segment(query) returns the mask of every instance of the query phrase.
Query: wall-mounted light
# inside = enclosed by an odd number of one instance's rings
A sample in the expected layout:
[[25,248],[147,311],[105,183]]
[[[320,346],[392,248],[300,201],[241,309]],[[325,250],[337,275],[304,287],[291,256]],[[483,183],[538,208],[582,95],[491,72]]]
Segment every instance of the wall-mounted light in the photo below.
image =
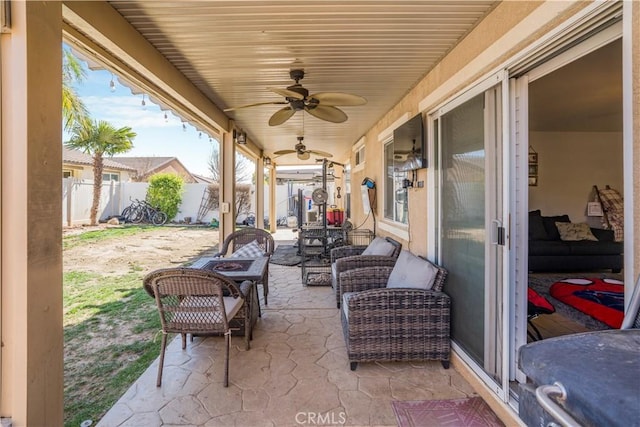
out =
[[272,161],[271,161],[270,157],[265,157],[264,160],[264,165],[267,166],[267,167],[272,165]]
[[241,130],[237,131],[235,128],[233,131],[233,142],[239,144],[246,144],[246,142],[247,138],[246,133]]

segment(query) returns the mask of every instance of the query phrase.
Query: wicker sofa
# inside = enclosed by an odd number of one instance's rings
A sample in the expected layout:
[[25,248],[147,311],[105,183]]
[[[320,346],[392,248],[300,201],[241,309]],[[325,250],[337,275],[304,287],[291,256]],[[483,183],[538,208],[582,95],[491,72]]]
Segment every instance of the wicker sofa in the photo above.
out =
[[[393,249],[390,255],[362,255],[369,246],[354,246],[354,245],[338,247],[331,250],[330,254],[331,258],[331,267],[332,283],[336,296],[336,304],[339,309],[341,305],[340,275],[344,272],[353,269],[369,267],[382,266],[393,267],[402,249],[402,244],[389,237],[383,238]],[[375,244],[375,240],[371,244]]]
[[428,290],[411,288],[387,288],[387,283],[393,267],[371,267],[349,270],[341,275],[341,289],[343,296],[343,306],[341,310],[343,332],[351,370],[355,370],[358,362],[388,361],[414,361],[439,360],[445,369],[449,368],[450,354],[450,297],[442,292],[447,273],[444,268],[436,266],[437,272],[432,288]]

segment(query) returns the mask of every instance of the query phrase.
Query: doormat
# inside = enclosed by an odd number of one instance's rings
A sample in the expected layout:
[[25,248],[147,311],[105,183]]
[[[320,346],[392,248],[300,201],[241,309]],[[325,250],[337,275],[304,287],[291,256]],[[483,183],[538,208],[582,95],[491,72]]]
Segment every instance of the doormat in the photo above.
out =
[[270,258],[270,263],[279,265],[288,266],[293,266],[298,265],[301,261],[301,257],[298,253],[298,248],[293,245],[278,245],[273,253]]
[[392,405],[399,427],[420,427],[424,426],[435,427],[501,427],[505,426],[481,397],[473,397],[460,399],[415,401],[393,401]]

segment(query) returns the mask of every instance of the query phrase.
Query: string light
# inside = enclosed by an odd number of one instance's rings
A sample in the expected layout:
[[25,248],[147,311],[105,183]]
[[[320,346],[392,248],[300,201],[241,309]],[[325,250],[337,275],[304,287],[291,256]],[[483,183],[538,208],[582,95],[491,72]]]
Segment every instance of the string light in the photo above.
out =
[[111,79],[109,84],[110,90],[111,92],[115,92],[116,88],[116,86],[114,80],[114,76],[112,72],[111,77]]
[[145,108],[146,110],[145,94],[142,95],[142,100],[141,104],[144,110]]
[[168,121],[168,116],[166,112],[164,112],[164,120],[166,124]]
[[202,139],[202,132],[199,132],[198,138],[201,139]]
[[187,128],[186,130],[186,124],[184,123],[182,124],[183,132],[186,132]]

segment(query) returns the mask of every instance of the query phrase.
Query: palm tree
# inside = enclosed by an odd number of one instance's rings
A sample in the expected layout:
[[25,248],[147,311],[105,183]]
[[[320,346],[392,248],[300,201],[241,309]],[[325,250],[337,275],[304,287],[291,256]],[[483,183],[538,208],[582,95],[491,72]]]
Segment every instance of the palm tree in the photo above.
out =
[[74,124],[78,123],[88,117],[88,112],[85,105],[78,95],[73,85],[76,82],[82,82],[86,77],[86,71],[81,65],[78,59],[72,54],[70,50],[63,49],[62,76],[62,110],[65,130],[71,130]]
[[90,213],[90,217],[91,225],[97,225],[97,216],[100,199],[102,183],[103,163],[103,157],[126,152],[133,148],[133,144],[132,140],[136,137],[136,133],[129,127],[124,127],[117,129],[107,122],[102,120],[96,120],[84,119],[74,125],[71,131],[71,139],[64,144],[69,148],[79,150],[91,155],[93,158],[94,178],[93,201]]

